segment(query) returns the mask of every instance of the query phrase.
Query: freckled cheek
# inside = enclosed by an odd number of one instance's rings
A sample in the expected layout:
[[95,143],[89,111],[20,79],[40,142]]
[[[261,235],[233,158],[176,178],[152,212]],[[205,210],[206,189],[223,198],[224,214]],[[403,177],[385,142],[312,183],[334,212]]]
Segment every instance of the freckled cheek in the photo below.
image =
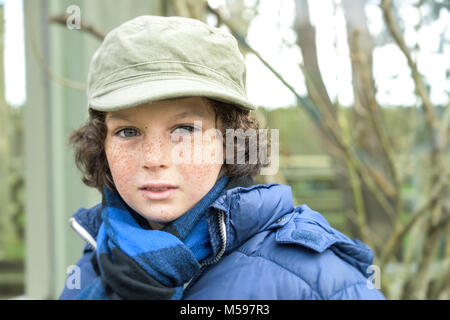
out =
[[[205,136],[203,140],[200,148],[201,148],[200,152],[202,155],[202,160],[204,165],[210,165],[212,161],[213,162],[215,163],[219,161],[223,161],[223,144],[221,140],[207,136]],[[193,148],[192,152],[194,153],[195,151]]]
[[[223,147],[221,143],[216,142],[212,143],[207,143],[202,145],[203,163],[197,163],[193,162],[188,164],[182,164],[178,166],[178,170],[184,177],[184,181],[191,185],[195,185],[198,187],[191,190],[193,192],[203,192],[209,190],[214,184],[220,171],[222,165],[219,161],[222,159]],[[211,158],[211,154],[219,155],[221,159],[217,160]]]
[[121,185],[125,185],[131,181],[130,177],[132,177],[134,172],[138,169],[139,165],[138,160],[139,158],[136,153],[131,150],[123,146],[117,145],[112,146],[107,144],[105,148],[106,155],[113,179],[116,186],[119,190]]
[[210,165],[198,164],[193,164],[189,165],[184,165],[180,166],[179,171],[183,172],[184,181],[190,185],[198,187],[191,189],[191,191],[201,190],[201,189],[212,184],[217,176],[218,171],[216,167],[218,165],[208,164]]
[[223,163],[224,155],[224,149],[222,141],[215,139],[214,140],[206,143],[204,143],[203,152],[203,161],[205,166],[207,166],[214,167]]

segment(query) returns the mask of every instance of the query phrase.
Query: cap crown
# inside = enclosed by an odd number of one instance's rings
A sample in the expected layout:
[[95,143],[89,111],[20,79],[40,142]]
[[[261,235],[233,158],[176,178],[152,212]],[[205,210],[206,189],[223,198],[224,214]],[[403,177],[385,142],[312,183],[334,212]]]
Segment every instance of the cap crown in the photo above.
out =
[[[140,84],[147,81],[154,81],[170,79],[187,80],[208,84],[211,90],[217,87],[218,91],[227,91],[223,96],[224,100],[234,100],[226,95],[235,96],[238,101],[230,101],[251,109],[250,102],[247,106],[246,85],[246,72],[245,61],[239,50],[236,39],[226,31],[210,26],[194,19],[179,17],[141,16],[124,23],[107,34],[101,46],[95,53],[92,59],[88,76],[88,99],[91,107],[101,107],[101,97],[111,92],[129,86]],[[115,109],[112,105],[108,109]]]

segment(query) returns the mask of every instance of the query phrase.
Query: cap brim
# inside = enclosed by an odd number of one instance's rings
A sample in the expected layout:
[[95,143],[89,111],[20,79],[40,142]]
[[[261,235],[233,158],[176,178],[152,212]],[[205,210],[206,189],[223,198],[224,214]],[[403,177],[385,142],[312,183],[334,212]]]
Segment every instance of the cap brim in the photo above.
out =
[[118,88],[89,99],[89,107],[99,111],[114,111],[134,107],[154,101],[186,97],[200,96],[210,98],[215,100],[232,104],[244,109],[250,110],[254,110],[255,106],[244,97],[235,93],[231,90],[225,90],[221,85],[216,85],[212,82],[199,81],[196,79],[161,79],[150,81],[145,81]]

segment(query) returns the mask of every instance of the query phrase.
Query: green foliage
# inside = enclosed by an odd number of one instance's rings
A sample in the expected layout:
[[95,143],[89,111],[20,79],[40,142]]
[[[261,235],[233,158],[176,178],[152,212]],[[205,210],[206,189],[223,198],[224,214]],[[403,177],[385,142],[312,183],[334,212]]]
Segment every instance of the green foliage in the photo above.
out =
[[267,128],[279,130],[280,146],[280,155],[287,155],[285,156],[296,155],[325,154],[318,131],[308,116],[303,110],[296,106],[294,106],[287,108],[279,108],[271,110],[265,110],[262,106],[257,110],[266,116]]
[[[24,196],[24,179],[23,136],[22,110],[5,105],[3,107],[9,109],[7,113],[8,117],[9,130],[8,135],[0,136],[2,145],[9,146],[3,150],[2,156],[4,162],[9,166],[1,168],[5,171],[0,173],[6,179],[1,183],[5,183],[8,191],[8,197],[7,202],[0,211],[0,223],[6,223],[14,230],[8,230],[8,238],[3,238],[0,244],[0,248],[2,252],[2,258],[7,259],[14,259],[23,258],[24,252],[24,239],[25,219]],[[2,230],[7,226],[0,226]]]

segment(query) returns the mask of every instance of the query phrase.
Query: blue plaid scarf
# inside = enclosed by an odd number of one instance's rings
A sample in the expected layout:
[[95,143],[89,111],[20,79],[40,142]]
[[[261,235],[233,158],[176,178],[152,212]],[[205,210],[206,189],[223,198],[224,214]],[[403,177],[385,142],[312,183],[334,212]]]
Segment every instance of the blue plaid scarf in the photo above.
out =
[[200,270],[200,261],[204,260],[210,256],[212,252],[205,214],[206,210],[223,191],[228,181],[228,176],[222,176],[208,193],[192,208],[179,218],[166,225],[160,230],[151,230],[147,222],[127,205],[116,191],[105,188],[103,194],[102,224],[97,237],[97,251],[92,262],[98,275],[94,282],[78,295],[76,299],[100,300],[117,299],[182,299],[184,287]]

